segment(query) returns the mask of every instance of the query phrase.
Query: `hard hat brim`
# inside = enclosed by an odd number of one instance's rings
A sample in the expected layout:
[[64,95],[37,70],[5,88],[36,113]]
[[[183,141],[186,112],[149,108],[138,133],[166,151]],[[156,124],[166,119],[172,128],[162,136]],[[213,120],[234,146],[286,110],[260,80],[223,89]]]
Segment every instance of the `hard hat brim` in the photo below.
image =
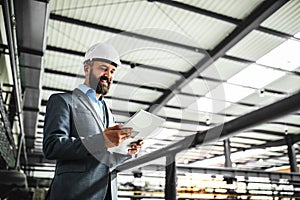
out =
[[85,61],[84,62],[85,65],[87,62],[94,61],[99,61],[104,62],[110,64],[111,64],[116,67],[119,66],[121,66],[121,62],[119,60],[116,62],[106,59],[102,58],[91,58],[93,59],[89,59]]

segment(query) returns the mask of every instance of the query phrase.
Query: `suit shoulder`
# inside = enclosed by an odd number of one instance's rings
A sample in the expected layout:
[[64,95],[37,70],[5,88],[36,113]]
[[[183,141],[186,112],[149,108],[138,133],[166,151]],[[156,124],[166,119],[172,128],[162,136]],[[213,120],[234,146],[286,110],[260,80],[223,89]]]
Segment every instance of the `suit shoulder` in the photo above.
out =
[[72,96],[72,93],[71,92],[67,92],[65,93],[58,93],[52,94],[49,98],[48,102],[55,101],[55,102],[58,101],[62,101],[62,100],[67,102],[71,100]]

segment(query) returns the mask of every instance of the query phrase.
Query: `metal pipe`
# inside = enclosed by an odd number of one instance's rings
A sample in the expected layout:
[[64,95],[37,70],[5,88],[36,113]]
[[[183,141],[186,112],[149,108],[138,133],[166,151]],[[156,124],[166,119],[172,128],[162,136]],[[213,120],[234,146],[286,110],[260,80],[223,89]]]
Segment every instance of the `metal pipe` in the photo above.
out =
[[[5,24],[9,53],[10,61],[14,86],[16,109],[17,114],[19,121],[20,135],[20,139],[18,145],[18,149],[15,169],[19,169],[20,167],[20,158],[22,147],[23,144],[25,147],[24,129],[22,112],[21,105],[20,85],[19,78],[17,70],[17,66],[15,52],[16,54],[15,47],[15,42],[14,38],[15,38],[13,33],[11,17],[11,9],[9,4],[9,0],[3,0],[3,12]],[[25,162],[27,162],[27,155],[25,150],[24,152]]]

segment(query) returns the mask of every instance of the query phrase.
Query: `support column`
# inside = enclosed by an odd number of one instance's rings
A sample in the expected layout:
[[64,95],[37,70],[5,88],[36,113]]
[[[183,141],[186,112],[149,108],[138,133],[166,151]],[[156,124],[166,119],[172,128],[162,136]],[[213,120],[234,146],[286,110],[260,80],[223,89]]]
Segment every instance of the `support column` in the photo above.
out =
[[287,146],[288,148],[288,154],[290,166],[291,172],[299,172],[297,165],[296,155],[295,150],[293,144],[292,136],[290,135],[286,135],[285,137]]
[[232,168],[231,156],[230,141],[229,139],[225,139],[223,142],[224,149],[225,163],[225,167],[228,168]]
[[177,187],[176,174],[176,167],[175,158],[176,154],[171,154],[173,155],[167,155],[166,158],[166,167],[165,184],[165,200],[171,200],[169,199],[176,200],[177,198],[177,192],[176,185]]
[[[231,153],[230,141],[227,137],[227,139],[223,140],[224,152],[225,162],[224,164],[225,168],[232,168]],[[236,181],[236,178],[234,177],[229,176],[229,177],[224,176],[224,180],[225,180],[227,184],[233,184],[234,181]],[[227,198],[229,199],[236,199],[235,192],[233,189],[227,189],[227,194],[232,195]]]

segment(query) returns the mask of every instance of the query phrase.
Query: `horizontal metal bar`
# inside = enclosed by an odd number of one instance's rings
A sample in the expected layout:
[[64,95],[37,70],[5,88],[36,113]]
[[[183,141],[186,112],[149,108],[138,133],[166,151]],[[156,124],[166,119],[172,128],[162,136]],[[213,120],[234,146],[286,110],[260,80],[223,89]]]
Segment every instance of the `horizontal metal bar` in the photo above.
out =
[[280,178],[289,180],[290,181],[300,181],[300,173],[282,172],[267,171],[261,170],[249,170],[243,169],[223,168],[211,168],[195,167],[177,166],[177,169],[178,173],[199,173],[204,174],[221,175],[231,177],[239,176],[250,177],[261,177],[270,178],[270,180],[279,180]]
[[188,136],[185,139],[153,152],[142,156],[127,162],[117,167],[117,171],[123,171],[140,165],[165,156],[171,153],[177,153],[183,150],[203,144],[211,143],[215,141],[224,139],[234,135],[236,132],[241,131],[245,129],[270,120],[283,116],[300,108],[300,92],[299,92],[289,97],[252,112],[240,117],[220,125],[212,128],[206,131],[199,132],[195,135]]

